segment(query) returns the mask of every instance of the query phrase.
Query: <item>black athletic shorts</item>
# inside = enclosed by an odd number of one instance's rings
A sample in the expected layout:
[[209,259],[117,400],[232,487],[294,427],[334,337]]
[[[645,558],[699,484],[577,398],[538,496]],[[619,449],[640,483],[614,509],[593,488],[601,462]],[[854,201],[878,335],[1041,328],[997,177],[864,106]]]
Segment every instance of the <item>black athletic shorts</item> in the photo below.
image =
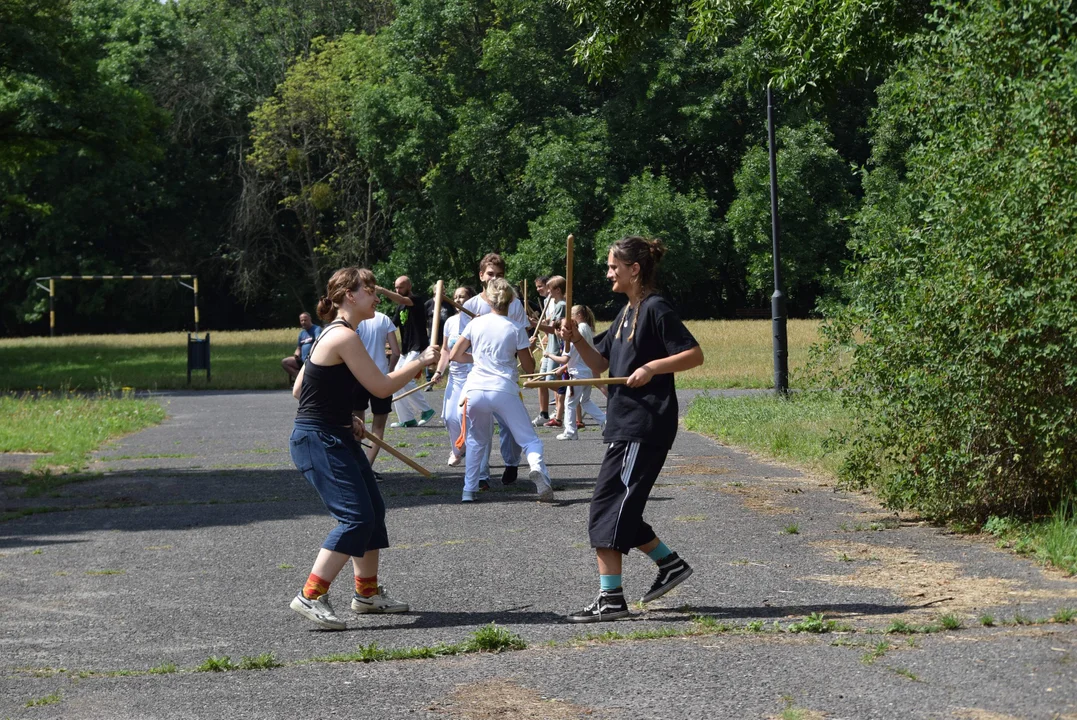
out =
[[590,506],[589,535],[592,548],[611,548],[627,554],[631,549],[651,542],[656,536],[652,528],[643,519],[643,513],[652,488],[661,470],[668,452],[668,448],[636,442],[619,442],[609,444],[600,469]]
[[389,415],[392,409],[392,398],[380,398],[372,395],[363,385],[359,384],[354,391],[352,408],[355,413],[364,413],[369,405],[374,415]]

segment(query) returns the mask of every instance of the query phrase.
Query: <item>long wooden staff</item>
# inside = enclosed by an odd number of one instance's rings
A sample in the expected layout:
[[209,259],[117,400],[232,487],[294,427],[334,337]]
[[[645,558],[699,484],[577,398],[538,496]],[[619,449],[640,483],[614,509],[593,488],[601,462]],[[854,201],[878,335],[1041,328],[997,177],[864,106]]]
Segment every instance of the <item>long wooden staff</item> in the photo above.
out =
[[571,386],[594,386],[620,384],[626,384],[628,377],[616,377],[610,378],[559,379],[550,381],[532,380],[525,382],[523,387],[528,388],[553,388]]
[[447,296],[443,295],[443,299],[449,303],[453,307],[458,311],[463,313],[474,319],[477,315],[464,307],[451,298]]
[[396,402],[418,391],[423,390],[429,386],[433,385],[437,381],[430,381],[425,383],[403,393],[392,398],[392,402]]
[[430,341],[430,345],[438,344],[441,317],[440,317],[443,295],[444,297],[444,281],[439,279],[436,285]]
[[544,301],[541,312],[533,333],[529,341],[530,343],[534,343],[539,331],[539,327],[545,316],[551,298],[548,294]]
[[524,374],[518,375],[518,380],[522,380],[545,377],[554,373],[548,372],[536,372],[538,373]]
[[573,276],[574,254],[574,235],[569,233],[566,243],[566,285],[565,298],[566,306],[565,317],[571,317],[571,311],[573,300]]
[[432,477],[432,473],[428,470],[383,440],[372,434],[365,434],[364,438],[406,464],[424,476],[428,478]]

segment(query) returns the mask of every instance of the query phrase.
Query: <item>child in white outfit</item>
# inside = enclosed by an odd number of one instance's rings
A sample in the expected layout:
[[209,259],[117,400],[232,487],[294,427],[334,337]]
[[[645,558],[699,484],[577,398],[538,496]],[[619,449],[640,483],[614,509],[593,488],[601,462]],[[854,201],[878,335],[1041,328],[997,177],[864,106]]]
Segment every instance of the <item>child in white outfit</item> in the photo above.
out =
[[[606,414],[590,399],[592,386],[568,386],[567,391],[568,395],[566,406],[563,432],[556,436],[556,440],[578,440],[578,424],[584,411],[596,419],[601,428],[605,428]],[[581,359],[578,349],[572,344],[567,355],[555,359],[565,363],[570,379],[585,379],[594,377],[592,371]],[[593,348],[593,333],[594,317],[592,312],[587,306],[576,305],[571,308],[571,316],[578,326],[583,340]]]
[[511,285],[501,277],[488,282],[485,292],[492,312],[470,321],[461,333],[450,355],[450,360],[461,362],[469,352],[474,364],[464,384],[463,393],[466,400],[466,471],[462,502],[474,502],[477,498],[485,448],[491,443],[495,413],[504,433],[506,429],[522,449],[530,467],[530,479],[535,483],[539,501],[551,502],[555,499],[543,457],[543,446],[535,431],[519,393],[516,366],[518,357],[525,369],[534,368],[529,339],[525,329],[512,322],[506,315],[515,295]]

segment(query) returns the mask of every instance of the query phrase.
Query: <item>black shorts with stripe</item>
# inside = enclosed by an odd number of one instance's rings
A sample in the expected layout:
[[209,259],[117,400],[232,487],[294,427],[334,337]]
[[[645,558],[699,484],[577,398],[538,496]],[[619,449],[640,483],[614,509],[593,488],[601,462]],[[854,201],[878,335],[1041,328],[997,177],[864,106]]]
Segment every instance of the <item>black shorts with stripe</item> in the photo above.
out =
[[657,537],[652,528],[643,519],[643,513],[652,488],[661,470],[668,452],[668,448],[636,442],[619,441],[609,445],[601,466],[590,505],[589,535],[592,548],[611,548],[626,554],[633,548],[646,544]]

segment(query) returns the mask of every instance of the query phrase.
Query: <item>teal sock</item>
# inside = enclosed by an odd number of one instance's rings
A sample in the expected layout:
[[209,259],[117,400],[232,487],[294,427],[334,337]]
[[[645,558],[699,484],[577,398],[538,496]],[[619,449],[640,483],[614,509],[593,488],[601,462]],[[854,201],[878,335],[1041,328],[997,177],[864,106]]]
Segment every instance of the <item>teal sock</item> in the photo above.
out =
[[660,541],[658,545],[653,549],[646,553],[654,562],[658,563],[673,552],[664,544],[665,543]]
[[615,575],[600,575],[600,591],[610,591],[622,587],[622,576],[620,573]]

